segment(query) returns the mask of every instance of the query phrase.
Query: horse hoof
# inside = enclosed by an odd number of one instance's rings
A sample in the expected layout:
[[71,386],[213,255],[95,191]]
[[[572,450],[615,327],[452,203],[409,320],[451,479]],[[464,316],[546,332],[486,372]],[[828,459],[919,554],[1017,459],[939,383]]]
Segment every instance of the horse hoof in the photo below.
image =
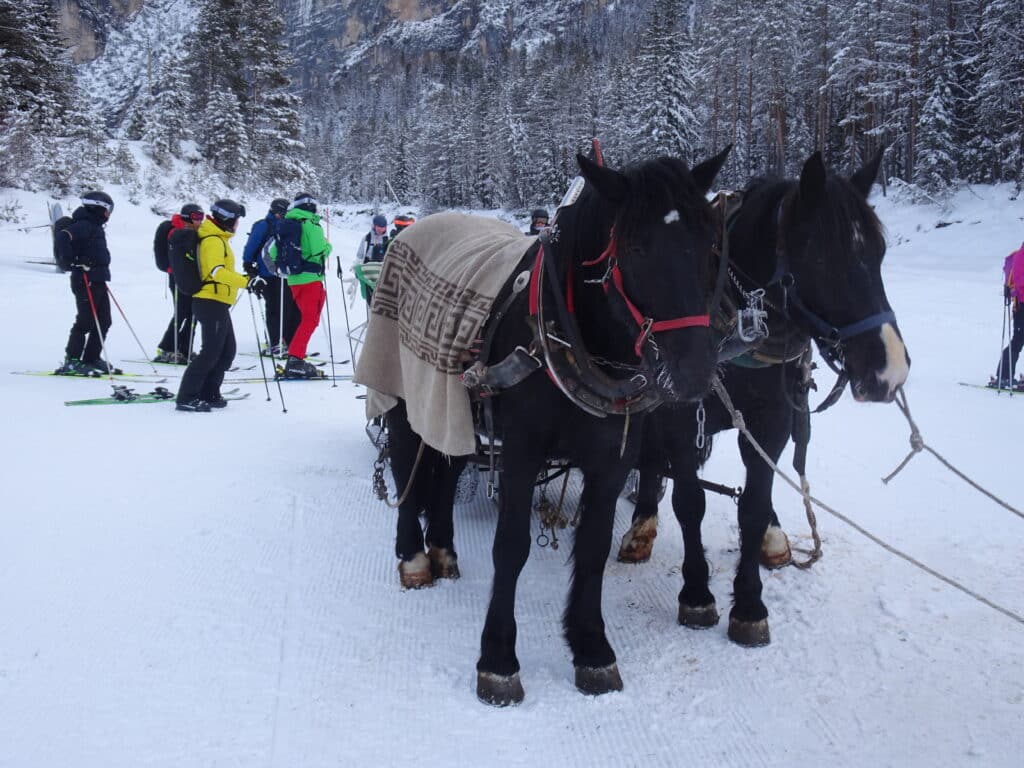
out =
[[678,620],[679,624],[689,627],[699,629],[706,629],[717,625],[719,619],[719,615],[716,608],[716,604],[713,602],[703,606],[690,606],[683,603],[679,604]]
[[657,516],[652,516],[635,522],[624,535],[617,558],[619,562],[639,564],[648,561],[652,552],[653,542],[657,535]]
[[729,639],[738,644],[745,647],[756,647],[765,646],[770,643],[769,625],[767,619],[763,619],[756,621],[741,621],[735,618],[730,618],[728,633]]
[[525,694],[518,673],[507,676],[486,672],[478,671],[477,678],[477,697],[484,703],[494,706],[502,707],[522,703]]
[[768,569],[776,569],[788,565],[792,560],[790,544],[787,535],[779,526],[769,526],[763,537],[761,547],[761,564]]
[[434,579],[449,579],[454,580],[460,578],[460,572],[457,561],[457,557],[449,550],[445,548],[438,548],[431,546],[428,549],[428,556],[430,563],[430,568],[431,574]]
[[605,667],[575,667],[575,685],[582,693],[590,695],[598,695],[614,691],[622,691],[623,683],[615,662]]
[[431,572],[431,564],[425,553],[419,551],[411,560],[399,562],[398,567],[401,586],[406,589],[416,589],[433,585],[433,578]]

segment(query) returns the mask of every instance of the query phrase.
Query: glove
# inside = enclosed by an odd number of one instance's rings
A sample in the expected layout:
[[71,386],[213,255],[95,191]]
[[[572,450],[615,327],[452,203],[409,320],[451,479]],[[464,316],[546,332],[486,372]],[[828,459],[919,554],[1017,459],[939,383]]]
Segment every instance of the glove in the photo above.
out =
[[246,288],[251,294],[255,294],[258,298],[262,299],[268,282],[263,277],[258,276],[258,275],[249,279]]
[[244,272],[250,277],[256,277],[258,274],[258,267],[256,262],[244,262],[243,264]]

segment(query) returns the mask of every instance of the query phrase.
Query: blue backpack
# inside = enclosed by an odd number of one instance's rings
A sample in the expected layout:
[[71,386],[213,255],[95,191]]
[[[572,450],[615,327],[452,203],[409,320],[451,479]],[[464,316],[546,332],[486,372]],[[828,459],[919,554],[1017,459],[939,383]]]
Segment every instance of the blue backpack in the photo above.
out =
[[274,234],[274,239],[276,246],[276,267],[278,272],[283,275],[293,275],[309,271],[320,271],[321,266],[303,259],[301,245],[302,224],[300,220],[284,218],[277,222]]

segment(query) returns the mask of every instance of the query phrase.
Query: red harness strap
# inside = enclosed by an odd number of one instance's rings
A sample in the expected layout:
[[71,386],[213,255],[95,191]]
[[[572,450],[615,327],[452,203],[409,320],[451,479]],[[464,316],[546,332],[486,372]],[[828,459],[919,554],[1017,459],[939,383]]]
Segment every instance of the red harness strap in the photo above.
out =
[[[674,319],[657,321],[650,317],[645,317],[625,293],[622,274],[617,262],[617,240],[613,231],[608,246],[597,259],[583,262],[583,266],[592,266],[608,260],[611,265],[602,283],[606,294],[609,289],[609,275],[612,284],[622,298],[640,330],[634,346],[634,351],[637,357],[642,357],[642,349],[645,342],[652,333],[692,327],[709,327],[710,319],[709,314],[682,316]],[[540,298],[538,288],[538,271],[543,268],[543,243],[538,250],[531,278],[529,300],[529,311],[532,316],[536,316]],[[568,310],[573,313],[572,275],[570,270],[566,289]]]

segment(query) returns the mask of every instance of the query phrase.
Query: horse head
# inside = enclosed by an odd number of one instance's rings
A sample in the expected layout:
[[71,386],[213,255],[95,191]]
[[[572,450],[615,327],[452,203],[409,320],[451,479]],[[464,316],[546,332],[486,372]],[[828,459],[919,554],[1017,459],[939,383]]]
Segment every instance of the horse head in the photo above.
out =
[[691,169],[680,159],[661,157],[620,171],[596,164],[580,154],[576,157],[586,184],[569,220],[567,233],[559,213],[559,238],[569,235],[581,293],[595,300],[594,284],[604,286],[599,302],[614,321],[603,332],[616,339],[619,360],[631,350],[654,368],[655,383],[666,401],[697,400],[707,392],[716,361],[707,320],[710,252],[715,234],[714,217],[705,197],[730,148]]

